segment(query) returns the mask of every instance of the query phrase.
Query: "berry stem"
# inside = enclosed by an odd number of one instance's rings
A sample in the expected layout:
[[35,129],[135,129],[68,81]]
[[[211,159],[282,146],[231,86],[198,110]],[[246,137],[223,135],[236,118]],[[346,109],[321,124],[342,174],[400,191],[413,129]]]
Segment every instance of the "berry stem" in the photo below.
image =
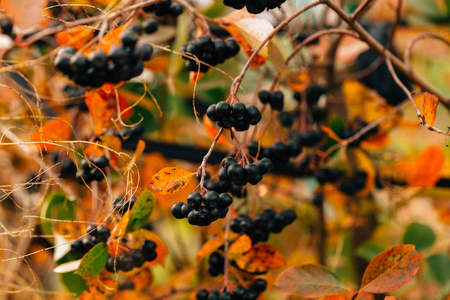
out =
[[242,145],[239,141],[232,129],[230,129],[230,132],[232,137],[236,142],[237,147],[238,149],[238,153],[240,153],[242,158],[247,166],[248,163],[249,165],[249,161],[246,153],[245,150]]
[[267,36],[258,46],[254,49],[252,54],[247,61],[240,74],[236,77],[231,86],[230,92],[230,96],[232,99],[236,98],[237,91],[238,91],[243,78],[250,67],[252,62],[259,52],[264,46],[267,42],[271,40],[275,34],[283,28],[299,15],[308,10],[318,5],[327,2],[323,0],[317,0],[303,7],[287,18],[282,22],[271,32]]
[[231,215],[232,215],[231,210],[228,213],[225,225],[225,234],[224,253],[224,257],[225,261],[224,266],[224,283],[222,289],[222,291],[231,290],[232,286],[232,282],[231,282],[229,274],[230,266],[230,262],[228,258],[229,242],[230,233]]
[[207,153],[203,158],[202,162],[197,172],[197,174],[201,175],[200,184],[201,192],[204,188],[204,179],[206,175],[206,167],[207,161],[211,155],[214,148],[224,129],[225,128],[220,128],[219,131],[213,141]]

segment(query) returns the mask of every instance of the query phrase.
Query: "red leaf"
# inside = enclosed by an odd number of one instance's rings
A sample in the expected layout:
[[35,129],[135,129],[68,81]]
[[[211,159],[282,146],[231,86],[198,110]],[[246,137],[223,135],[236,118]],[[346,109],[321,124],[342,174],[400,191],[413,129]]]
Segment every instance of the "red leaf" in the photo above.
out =
[[410,186],[414,186],[425,187],[434,186],[441,176],[441,171],[444,165],[445,160],[444,155],[440,146],[436,145],[432,145],[424,149],[420,154],[415,163],[413,170],[410,170],[411,174],[408,184]]
[[370,263],[363,276],[360,291],[375,293],[385,293],[395,291],[411,281],[417,272],[420,266],[420,258],[416,250],[414,245],[398,245],[400,246],[395,246],[384,252],[376,256]]
[[288,269],[279,274],[275,284],[279,290],[286,294],[299,296],[310,299],[329,295],[335,293],[340,293],[347,290],[347,288],[343,282],[335,274],[325,267],[318,265],[307,264],[302,266],[295,266]]
[[267,271],[285,266],[285,261],[283,257],[276,249],[269,245],[260,244],[255,246],[249,251],[245,253],[234,261],[240,269],[250,273],[254,273],[259,274],[266,273]]
[[70,139],[72,132],[71,128],[67,120],[63,119],[53,120],[48,122],[42,126],[42,128],[34,132],[31,136],[31,140],[37,142],[42,142],[44,143],[37,143],[38,147],[39,147],[43,150],[50,151],[57,149],[59,149],[59,145],[53,145],[45,142],[52,142],[65,141]]

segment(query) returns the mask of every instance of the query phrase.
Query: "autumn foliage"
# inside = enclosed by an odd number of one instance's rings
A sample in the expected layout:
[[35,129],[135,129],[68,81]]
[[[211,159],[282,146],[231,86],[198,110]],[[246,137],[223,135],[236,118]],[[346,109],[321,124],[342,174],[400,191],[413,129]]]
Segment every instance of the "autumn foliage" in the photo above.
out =
[[1,80],[0,85],[0,229],[0,295],[9,299],[141,299],[254,300],[258,299],[393,300],[450,299],[450,246],[449,159],[448,148],[450,96],[449,82],[450,2],[435,0],[264,1],[106,0],[1,0],[0,25]]

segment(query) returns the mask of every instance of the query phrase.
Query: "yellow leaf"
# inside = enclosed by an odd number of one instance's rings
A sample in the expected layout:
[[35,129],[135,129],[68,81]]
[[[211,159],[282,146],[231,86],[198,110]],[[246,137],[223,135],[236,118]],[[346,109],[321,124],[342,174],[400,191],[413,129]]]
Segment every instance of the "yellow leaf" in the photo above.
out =
[[441,147],[437,145],[433,145],[424,149],[419,155],[416,161],[414,168],[410,170],[411,176],[409,179],[408,185],[410,186],[427,187],[435,185],[441,176],[441,172],[444,164],[444,156]]
[[162,194],[169,194],[174,193],[184,188],[189,181],[195,173],[180,168],[174,167],[169,167],[161,169],[157,174],[153,175],[152,180],[149,186],[156,192]]
[[240,256],[244,253],[250,250],[252,246],[252,242],[250,237],[244,234],[237,238],[230,246],[228,252],[228,257],[230,260],[234,260]]
[[292,89],[297,92],[301,92],[305,90],[308,86],[310,81],[310,77],[308,73],[304,71],[300,70],[295,70],[293,71],[289,71],[284,74],[284,78],[286,82],[287,85]]
[[423,108],[423,113],[425,120],[425,121],[428,125],[433,126],[436,118],[436,112],[439,99],[435,95],[427,93],[426,91],[424,95]]

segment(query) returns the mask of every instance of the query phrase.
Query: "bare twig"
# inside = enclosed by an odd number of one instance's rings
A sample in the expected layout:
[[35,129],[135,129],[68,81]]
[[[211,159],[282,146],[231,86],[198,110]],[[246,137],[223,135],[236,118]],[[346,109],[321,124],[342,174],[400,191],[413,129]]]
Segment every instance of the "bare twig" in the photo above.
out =
[[[423,39],[427,39],[427,38],[440,40],[450,46],[450,41],[446,39],[443,38],[443,34],[438,35],[433,33],[426,32],[417,35],[412,39],[409,41],[404,52],[404,59],[406,66],[410,71],[411,69],[411,51],[414,45],[419,41]],[[444,32],[448,34],[448,31]]]
[[356,11],[352,14],[351,19],[356,21],[361,17],[362,17],[365,12],[369,9],[373,2],[373,0],[366,0],[355,10]]
[[202,192],[204,184],[204,179],[206,175],[206,167],[207,161],[211,155],[214,148],[224,129],[225,128],[220,128],[220,129],[213,141],[207,153],[203,158],[202,162],[197,172],[201,177],[200,182],[200,186]]

